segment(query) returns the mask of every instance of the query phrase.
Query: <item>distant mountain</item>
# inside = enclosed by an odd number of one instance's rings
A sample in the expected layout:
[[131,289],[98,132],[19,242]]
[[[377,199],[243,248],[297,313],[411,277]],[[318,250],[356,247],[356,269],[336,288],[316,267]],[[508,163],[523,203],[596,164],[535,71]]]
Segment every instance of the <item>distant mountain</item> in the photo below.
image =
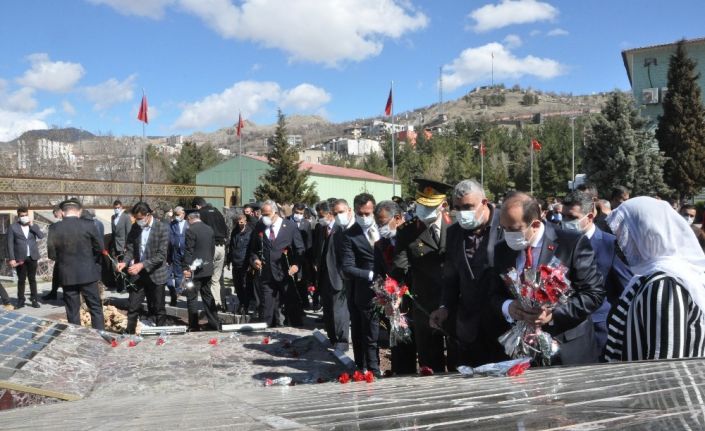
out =
[[39,139],[46,139],[54,141],[58,141],[68,143],[73,143],[96,138],[96,136],[87,131],[75,128],[54,128],[56,129],[33,130],[25,132],[22,135],[7,143],[14,144],[19,140],[30,141],[28,142],[35,141]]

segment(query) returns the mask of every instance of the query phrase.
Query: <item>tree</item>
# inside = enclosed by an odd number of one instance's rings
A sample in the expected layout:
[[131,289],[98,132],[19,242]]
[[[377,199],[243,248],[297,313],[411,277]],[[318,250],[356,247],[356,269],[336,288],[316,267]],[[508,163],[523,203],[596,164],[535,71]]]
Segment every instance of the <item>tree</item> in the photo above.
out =
[[298,158],[298,148],[289,144],[287,140],[285,115],[279,109],[277,125],[271,147],[267,154],[269,169],[261,178],[261,183],[254,192],[255,197],[259,200],[271,199],[279,203],[292,203],[301,202],[312,203],[318,200],[315,188],[315,183],[309,184],[308,179],[310,174],[310,170],[301,170]]
[[174,164],[169,171],[169,177],[171,182],[179,184],[194,184],[198,173],[215,165],[221,161],[221,155],[209,144],[204,144],[200,146],[193,142],[184,142],[182,149]]
[[653,135],[645,126],[646,122],[639,114],[632,100],[620,91],[614,91],[610,95],[600,114],[593,118],[587,129],[583,151],[583,167],[589,181],[595,184],[601,194],[606,194],[616,185],[622,185],[631,189],[633,195],[642,195],[663,194],[669,193],[662,176],[664,160],[662,154],[657,150]]
[[705,185],[705,123],[705,109],[701,97],[701,90],[697,82],[700,76],[696,71],[697,63],[686,55],[685,41],[681,40],[677,45],[675,54],[671,56],[668,73],[668,91],[663,104],[663,115],[659,116],[656,137],[660,148],[667,157],[665,169],[666,183],[683,196],[692,197]]

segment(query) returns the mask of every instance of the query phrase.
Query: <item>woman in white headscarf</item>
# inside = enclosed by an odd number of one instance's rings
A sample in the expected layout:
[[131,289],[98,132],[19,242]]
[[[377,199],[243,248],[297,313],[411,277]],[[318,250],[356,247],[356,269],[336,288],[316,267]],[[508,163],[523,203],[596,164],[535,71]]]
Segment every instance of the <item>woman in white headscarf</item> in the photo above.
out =
[[690,226],[666,202],[647,197],[637,197],[623,203],[607,217],[607,221],[621,248],[634,275],[608,318],[608,339],[605,356],[608,361],[619,361],[692,357],[705,356],[705,257]]

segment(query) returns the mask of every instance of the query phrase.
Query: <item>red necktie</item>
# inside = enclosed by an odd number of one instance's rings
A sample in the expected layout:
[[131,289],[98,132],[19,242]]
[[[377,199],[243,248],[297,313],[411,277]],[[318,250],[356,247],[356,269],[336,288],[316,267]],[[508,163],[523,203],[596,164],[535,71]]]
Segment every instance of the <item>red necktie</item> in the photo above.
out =
[[273,243],[275,239],[275,234],[273,228],[273,226],[270,226],[269,240]]
[[532,254],[533,247],[529,247],[525,250],[526,256],[525,265],[524,269],[533,269],[533,252]]

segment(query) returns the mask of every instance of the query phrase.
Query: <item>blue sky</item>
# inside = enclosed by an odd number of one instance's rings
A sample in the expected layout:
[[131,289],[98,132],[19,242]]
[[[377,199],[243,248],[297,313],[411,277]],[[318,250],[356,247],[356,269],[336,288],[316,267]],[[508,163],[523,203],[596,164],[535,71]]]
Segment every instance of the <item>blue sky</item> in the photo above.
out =
[[495,82],[554,91],[581,94],[629,88],[620,53],[624,49],[705,36],[705,3],[701,0],[600,0],[578,1],[501,0],[487,1],[425,0],[7,0],[0,2],[0,141],[13,139],[26,129],[71,126],[118,135],[141,134],[141,124],[135,119],[143,88],[150,104],[148,135],[188,134],[194,131],[210,131],[236,123],[238,112],[256,123],[272,123],[278,106],[288,114],[319,114],[335,122],[382,114],[391,79],[394,83],[396,113],[437,102],[439,67],[444,66],[445,99],[456,99],[475,86],[489,84],[491,58],[494,53]]

